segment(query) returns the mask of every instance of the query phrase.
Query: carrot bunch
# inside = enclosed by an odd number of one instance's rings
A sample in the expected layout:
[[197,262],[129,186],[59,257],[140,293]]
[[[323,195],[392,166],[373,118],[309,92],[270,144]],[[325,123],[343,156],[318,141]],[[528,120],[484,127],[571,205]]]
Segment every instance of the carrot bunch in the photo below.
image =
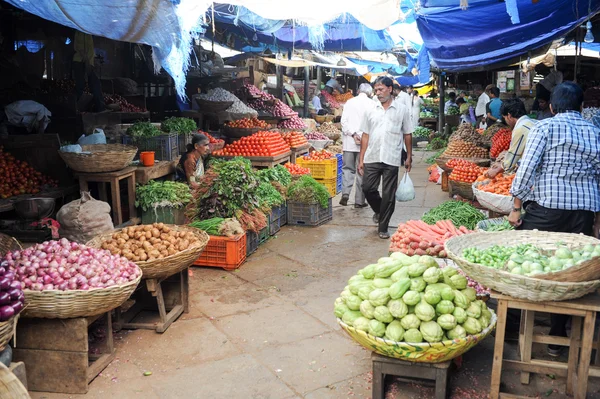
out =
[[429,225],[420,220],[410,220],[405,223],[399,225],[397,231],[391,236],[390,252],[402,252],[409,256],[418,255],[428,255],[446,258],[446,253],[444,249],[444,244],[447,239],[456,236],[472,232],[463,226],[456,228],[450,220],[441,220],[433,225]]
[[510,189],[513,181],[515,177],[515,174],[506,175],[502,174],[497,174],[492,180],[482,175],[476,181],[485,181],[489,180],[490,181],[478,187],[479,190],[487,192],[506,196],[510,196]]
[[500,153],[509,149],[511,141],[512,133],[509,129],[501,129],[491,138],[492,146],[490,152],[491,157],[496,158]]

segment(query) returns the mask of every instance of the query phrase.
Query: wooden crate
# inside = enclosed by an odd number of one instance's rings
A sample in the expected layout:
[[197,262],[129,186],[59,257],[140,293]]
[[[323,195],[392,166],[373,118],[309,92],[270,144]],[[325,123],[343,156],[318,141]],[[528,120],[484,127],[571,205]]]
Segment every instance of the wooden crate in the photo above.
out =
[[[292,152],[291,151],[272,157],[261,157],[243,156],[250,160],[253,167],[256,168],[271,168],[279,164],[284,164],[290,162]],[[216,158],[220,158],[229,160],[235,158],[232,156],[215,156]]]
[[[27,369],[27,384],[30,391],[38,391],[77,394],[87,394],[89,383],[116,357],[113,342],[111,313],[88,318],[56,319],[20,318],[16,332],[16,346],[13,350],[13,362],[25,362]],[[103,318],[106,335],[101,354],[89,354],[88,333],[90,325],[101,318]]]
[[311,146],[308,142],[307,144],[303,145],[303,146],[291,148],[292,153],[291,156],[291,163],[296,163],[297,158],[303,155],[308,154]]

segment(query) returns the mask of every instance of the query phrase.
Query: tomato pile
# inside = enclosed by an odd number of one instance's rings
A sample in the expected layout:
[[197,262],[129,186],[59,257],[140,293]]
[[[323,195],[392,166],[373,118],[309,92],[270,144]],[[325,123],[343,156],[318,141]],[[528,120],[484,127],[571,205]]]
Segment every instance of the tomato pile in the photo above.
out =
[[325,150],[320,150],[322,151],[313,151],[308,154],[310,155],[306,155],[302,157],[305,160],[315,161],[326,160],[330,159],[336,156],[335,155],[335,154],[329,151]]
[[244,118],[238,120],[227,122],[226,126],[233,128],[248,128],[246,129],[255,128],[268,128],[269,124],[263,121],[256,118]]
[[308,142],[306,138],[302,133],[293,131],[295,132],[283,133],[282,134],[283,138],[289,146],[293,148],[298,147],[300,147],[306,144],[308,144]]
[[12,154],[3,151],[3,147],[0,147],[0,198],[5,199],[14,196],[24,194],[35,194],[39,193],[43,185],[57,187],[57,182],[45,176],[40,172],[35,170],[25,161],[16,160]]
[[515,177],[515,174],[506,175],[502,174],[497,174],[494,178],[490,179],[482,175],[476,181],[485,181],[489,180],[489,182],[483,184],[478,187],[479,190],[487,192],[506,196],[510,196],[510,189],[513,181]]
[[293,175],[306,175],[311,173],[310,169],[302,167],[296,164],[288,163],[284,165],[289,172]]
[[286,143],[278,132],[260,131],[252,135],[244,137],[237,141],[224,147],[222,150],[215,151],[212,153],[216,156],[276,156],[290,151],[290,146]]
[[452,173],[450,174],[449,179],[455,181],[461,182],[472,183],[476,181],[481,174],[486,169],[476,165],[475,163],[468,161],[460,159],[452,159],[447,163],[448,167],[451,161],[456,161],[452,163],[453,167]]
[[198,130],[198,133],[204,135],[209,139],[209,143],[214,144],[218,144],[223,142],[223,140],[214,138],[213,136],[208,133],[201,130]]
[[500,153],[509,149],[511,141],[512,133],[509,129],[501,129],[491,138],[492,146],[490,152],[491,157],[496,158]]

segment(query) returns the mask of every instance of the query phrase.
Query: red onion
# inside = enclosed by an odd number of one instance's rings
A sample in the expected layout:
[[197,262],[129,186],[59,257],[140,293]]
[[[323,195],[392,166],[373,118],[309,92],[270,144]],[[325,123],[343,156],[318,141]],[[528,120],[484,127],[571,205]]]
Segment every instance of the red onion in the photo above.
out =
[[0,321],[6,321],[13,317],[15,314],[15,310],[12,306],[8,305],[3,305],[5,306],[0,307]]
[[0,292],[0,305],[4,305],[11,304],[11,295],[7,292]]

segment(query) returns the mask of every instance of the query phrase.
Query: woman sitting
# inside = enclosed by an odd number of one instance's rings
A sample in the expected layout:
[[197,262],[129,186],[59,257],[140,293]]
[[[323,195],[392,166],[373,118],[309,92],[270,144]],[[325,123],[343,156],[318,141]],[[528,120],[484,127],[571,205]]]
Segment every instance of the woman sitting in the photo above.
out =
[[177,169],[178,176],[185,179],[191,187],[196,188],[198,180],[204,173],[208,166],[210,155],[209,139],[204,134],[194,134],[192,139],[191,144],[187,144],[187,152],[182,155]]

